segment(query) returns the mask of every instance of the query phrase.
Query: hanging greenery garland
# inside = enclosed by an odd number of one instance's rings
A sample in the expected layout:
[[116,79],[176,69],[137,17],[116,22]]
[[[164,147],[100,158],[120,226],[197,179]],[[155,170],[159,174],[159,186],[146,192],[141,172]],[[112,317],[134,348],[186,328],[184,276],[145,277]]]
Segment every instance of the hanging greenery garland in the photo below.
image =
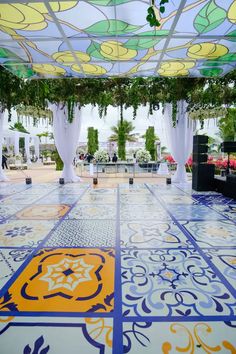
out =
[[[146,18],[146,19],[150,25],[152,27],[156,26],[157,27],[161,26],[161,24],[159,20],[158,20],[156,16],[154,6],[155,8],[155,0],[151,0],[151,6],[147,9],[148,14]],[[159,3],[159,9],[160,13],[164,13],[165,11],[165,7],[164,5],[170,1],[168,0],[161,0]]]
[[74,112],[75,102],[74,97],[69,97],[67,100],[68,116],[68,122],[71,123],[72,123],[72,122],[74,118]]

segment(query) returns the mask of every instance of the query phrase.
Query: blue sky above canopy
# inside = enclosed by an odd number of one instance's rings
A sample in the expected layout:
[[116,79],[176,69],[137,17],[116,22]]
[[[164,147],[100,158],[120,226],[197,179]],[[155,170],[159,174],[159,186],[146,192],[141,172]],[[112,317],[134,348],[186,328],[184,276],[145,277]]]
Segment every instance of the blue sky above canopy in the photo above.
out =
[[153,28],[146,21],[147,10],[150,5],[150,1],[110,0],[60,1],[35,1],[27,2],[2,0],[0,6],[0,64],[18,76],[24,78],[97,77],[110,77],[115,76],[128,77],[145,76],[186,77],[215,77],[222,76],[236,68],[236,0],[171,0],[165,6],[165,12],[161,15],[156,7],[156,13],[160,18],[161,27]]

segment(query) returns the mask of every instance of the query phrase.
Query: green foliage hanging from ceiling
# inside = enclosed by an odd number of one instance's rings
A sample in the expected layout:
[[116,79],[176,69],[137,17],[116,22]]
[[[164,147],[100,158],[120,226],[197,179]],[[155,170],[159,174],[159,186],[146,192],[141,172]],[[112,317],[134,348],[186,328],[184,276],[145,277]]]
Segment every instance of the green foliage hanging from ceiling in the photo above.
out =
[[[162,104],[168,102],[175,102],[181,99],[187,100],[190,108],[198,105],[203,107],[210,106],[219,106],[223,104],[230,105],[236,103],[236,70],[222,78],[202,79],[204,78],[133,78],[73,79],[23,80],[18,78],[0,67],[0,104],[3,109],[9,109],[18,105],[33,106],[39,109],[46,109],[48,102],[54,103],[61,102],[65,103],[70,102],[70,107],[77,103],[81,106],[88,104],[98,105],[101,118],[105,114],[109,105],[121,107],[121,119],[124,108],[132,107],[135,118],[138,107],[142,105],[148,105],[151,114]],[[71,109],[71,118],[73,118],[73,113]]]

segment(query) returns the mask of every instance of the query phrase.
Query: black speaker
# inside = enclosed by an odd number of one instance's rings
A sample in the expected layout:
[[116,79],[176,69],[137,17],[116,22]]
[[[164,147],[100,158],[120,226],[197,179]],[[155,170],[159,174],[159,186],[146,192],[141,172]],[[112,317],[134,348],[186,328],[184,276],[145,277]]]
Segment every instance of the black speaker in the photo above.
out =
[[214,190],[214,177],[215,165],[211,164],[201,164],[197,165],[193,165],[192,172],[192,188],[197,191],[209,191]]
[[227,182],[231,183],[236,184],[236,174],[229,174],[228,176],[227,174],[226,181]]
[[203,163],[207,162],[208,159],[208,155],[206,154],[197,154],[193,153],[192,157],[193,159],[193,163]]
[[208,136],[202,135],[196,135],[194,136],[193,137],[193,144],[195,145],[208,144]]
[[200,154],[209,152],[208,151],[208,145],[193,145],[193,153]]
[[236,142],[231,141],[229,142],[225,142],[221,143],[221,151],[224,152],[228,153],[232,153],[236,152]]

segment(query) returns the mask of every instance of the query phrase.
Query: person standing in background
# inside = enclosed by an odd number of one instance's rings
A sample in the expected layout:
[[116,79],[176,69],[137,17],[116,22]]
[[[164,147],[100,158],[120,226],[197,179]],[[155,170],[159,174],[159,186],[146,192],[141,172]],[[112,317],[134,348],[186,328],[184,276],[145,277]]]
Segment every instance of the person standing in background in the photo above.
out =
[[118,159],[116,154],[115,152],[112,158],[112,162],[115,163],[116,163]]
[[5,166],[6,168],[7,169],[8,169],[7,162],[7,158],[3,153],[2,155],[2,168],[3,170]]

